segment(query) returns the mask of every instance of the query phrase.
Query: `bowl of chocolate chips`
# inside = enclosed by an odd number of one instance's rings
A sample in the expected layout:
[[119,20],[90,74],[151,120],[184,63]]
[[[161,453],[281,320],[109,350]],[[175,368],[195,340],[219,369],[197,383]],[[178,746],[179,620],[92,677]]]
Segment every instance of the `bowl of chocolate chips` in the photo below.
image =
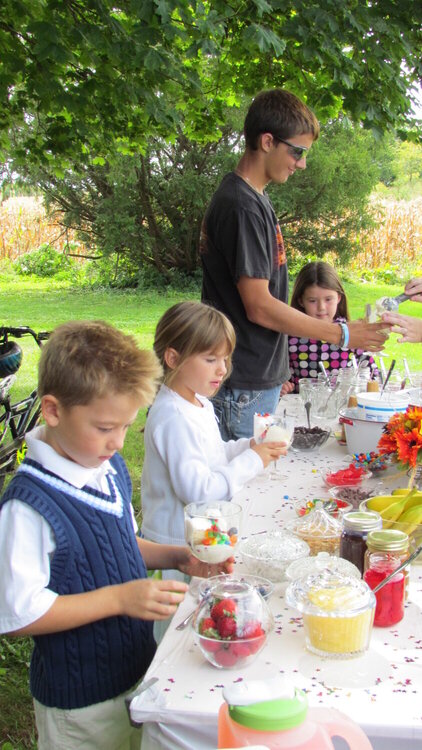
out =
[[298,452],[309,452],[318,450],[325,444],[330,436],[330,430],[319,426],[313,426],[309,427],[303,426],[295,426],[291,448]]

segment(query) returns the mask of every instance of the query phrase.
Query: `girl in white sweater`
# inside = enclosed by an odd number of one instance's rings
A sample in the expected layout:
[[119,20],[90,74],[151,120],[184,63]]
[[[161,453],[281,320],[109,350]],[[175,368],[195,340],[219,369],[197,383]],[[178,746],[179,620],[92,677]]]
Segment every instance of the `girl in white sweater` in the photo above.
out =
[[158,323],[155,336],[154,349],[163,367],[164,382],[148,414],[145,430],[145,456],[141,484],[143,521],[142,532],[146,538],[159,543],[184,543],[184,505],[193,502],[208,504],[216,501],[229,500],[245,483],[260,473],[271,461],[286,453],[285,444],[280,442],[256,444],[254,439],[243,438],[235,441],[224,442],[221,438],[212,404],[208,399],[214,395],[230,371],[231,356],[235,345],[235,333],[230,321],[219,311],[201,303],[192,301],[177,304],[167,310]]

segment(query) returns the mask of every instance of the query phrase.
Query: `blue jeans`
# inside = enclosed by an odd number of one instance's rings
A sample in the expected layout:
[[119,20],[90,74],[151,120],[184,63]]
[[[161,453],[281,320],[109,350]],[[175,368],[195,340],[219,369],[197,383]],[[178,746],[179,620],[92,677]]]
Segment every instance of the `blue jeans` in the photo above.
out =
[[246,437],[253,437],[253,421],[254,413],[274,413],[279,401],[281,385],[267,390],[252,390],[238,389],[223,385],[216,396],[211,399],[219,422],[220,433],[224,441]]

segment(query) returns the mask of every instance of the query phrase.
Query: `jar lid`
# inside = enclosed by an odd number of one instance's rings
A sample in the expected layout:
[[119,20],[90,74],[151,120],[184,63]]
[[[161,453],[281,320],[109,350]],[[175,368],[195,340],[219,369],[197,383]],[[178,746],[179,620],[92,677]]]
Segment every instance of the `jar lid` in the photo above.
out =
[[382,528],[382,517],[377,511],[351,511],[342,515],[343,527],[347,529],[359,531],[368,531]]
[[289,699],[277,699],[269,701],[259,702],[248,705],[229,705],[229,712],[230,718],[239,724],[260,731],[275,731],[286,730],[302,724],[306,717],[308,706],[306,695],[301,691],[296,688],[294,697]]
[[361,579],[361,574],[358,568],[351,562],[342,558],[332,555],[325,551],[320,551],[316,556],[308,557],[290,563],[286,571],[286,576],[288,580],[293,581],[307,576],[312,573],[316,573],[325,570],[336,573],[340,573]]
[[380,529],[382,530],[369,531],[367,538],[367,547],[372,550],[393,551],[404,551],[408,549],[409,545],[409,537],[405,532],[393,529]]
[[365,581],[342,573],[325,570],[314,575],[309,575],[305,578],[300,578],[290,584],[286,591],[286,603],[305,614],[327,617],[351,617],[375,606],[375,596]]
[[287,523],[285,528],[301,537],[312,538],[324,538],[339,537],[341,533],[341,524],[321,507],[315,507],[311,512],[305,515]]

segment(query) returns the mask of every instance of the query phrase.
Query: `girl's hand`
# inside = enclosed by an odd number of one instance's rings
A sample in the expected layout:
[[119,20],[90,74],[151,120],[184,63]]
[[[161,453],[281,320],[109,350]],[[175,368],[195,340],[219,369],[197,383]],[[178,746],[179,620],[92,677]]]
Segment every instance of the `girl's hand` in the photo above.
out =
[[282,455],[287,455],[287,448],[286,443],[282,442],[268,442],[252,445],[251,441],[251,447],[260,457],[262,461],[265,469],[271,461],[276,460]]
[[115,587],[120,604],[120,614],[144,620],[165,620],[176,612],[178,604],[182,602],[188,587],[187,583],[171,580],[161,580],[146,578],[128,582]]
[[422,302],[422,278],[413,278],[407,282],[404,289],[405,293],[409,295],[413,301]]
[[410,342],[415,343],[422,342],[422,319],[391,312],[389,313],[384,313],[382,317],[383,321],[387,322],[395,327],[391,330],[395,333],[399,334],[401,337],[398,341],[398,343],[403,343]]

